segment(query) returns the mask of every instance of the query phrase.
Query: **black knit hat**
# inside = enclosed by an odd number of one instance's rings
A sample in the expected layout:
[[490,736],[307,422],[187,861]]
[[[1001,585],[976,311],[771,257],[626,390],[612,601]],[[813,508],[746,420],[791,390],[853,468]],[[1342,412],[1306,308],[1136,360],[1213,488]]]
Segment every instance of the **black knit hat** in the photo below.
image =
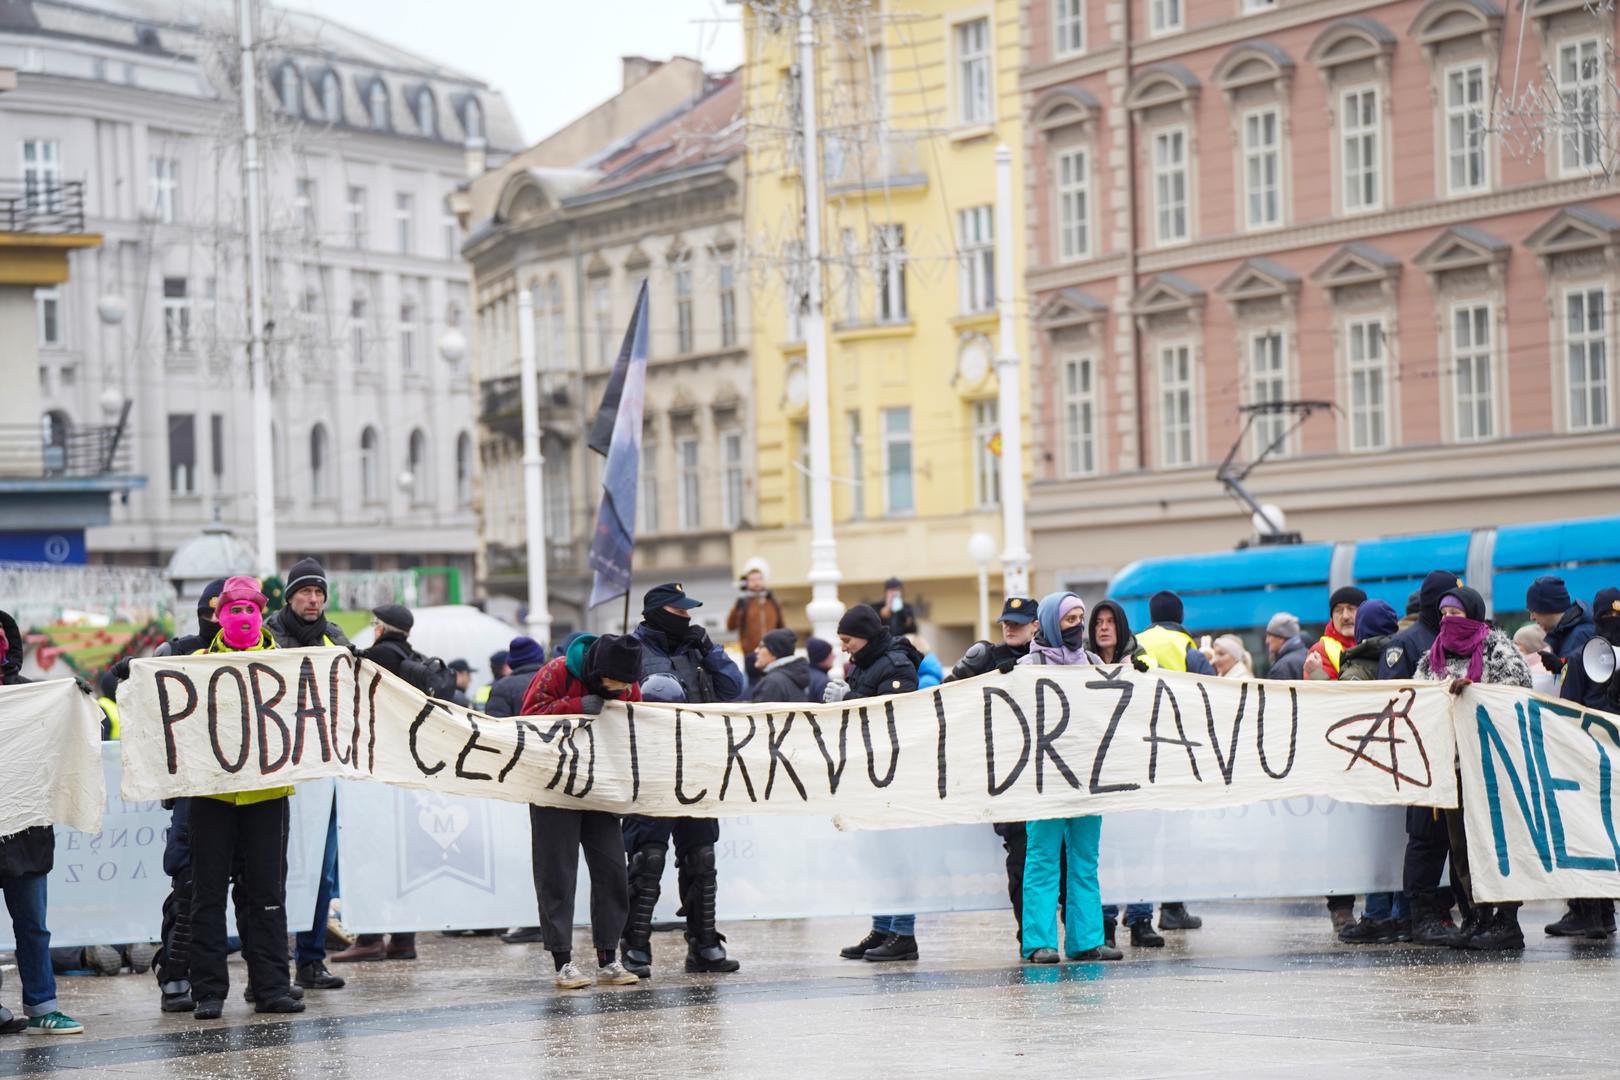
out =
[[797,645],[797,636],[791,629],[782,628],[766,633],[762,639],[762,644],[777,658],[785,658],[793,655]]
[[1620,618],[1620,588],[1609,587],[1599,591],[1595,596],[1593,604],[1594,619],[1599,620]]
[[806,643],[806,651],[809,662],[814,666],[818,666],[826,662],[832,654],[832,647],[830,643],[817,637],[810,637]]
[[884,627],[879,615],[869,604],[857,604],[846,611],[838,624],[837,632],[842,635],[869,641],[875,638],[883,631]]
[[1409,616],[1414,616],[1419,614],[1421,606],[1420,594],[1420,590],[1414,590],[1408,595],[1405,614]]
[[1359,588],[1352,585],[1347,585],[1334,590],[1330,597],[1329,610],[1329,616],[1342,604],[1350,604],[1358,607],[1368,599],[1365,592]]
[[584,664],[588,682],[598,682],[604,679],[612,679],[626,683],[639,683],[642,673],[642,645],[639,639],[631,635],[602,635],[587,650]]
[[329,594],[328,584],[324,568],[316,559],[307,557],[296,562],[287,573],[284,597],[289,600],[303,588],[314,586]]
[[1168,590],[1164,590],[1155,594],[1149,601],[1149,613],[1151,622],[1155,624],[1164,623],[1182,623],[1184,619],[1184,605],[1178,594]]
[[406,606],[399,604],[385,604],[372,609],[372,613],[377,619],[400,632],[408,634],[414,626],[414,617],[412,613]]
[[1536,578],[1527,589],[1526,608],[1530,612],[1536,614],[1563,614],[1573,605],[1567,586],[1561,578],[1551,575],[1545,575]]

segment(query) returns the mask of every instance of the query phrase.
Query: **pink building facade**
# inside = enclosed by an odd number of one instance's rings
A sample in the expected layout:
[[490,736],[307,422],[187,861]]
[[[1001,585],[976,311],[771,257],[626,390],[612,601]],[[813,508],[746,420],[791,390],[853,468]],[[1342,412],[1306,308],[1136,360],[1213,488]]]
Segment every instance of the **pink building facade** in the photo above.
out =
[[[1306,400],[1327,404],[1290,434],[1286,416],[1256,416],[1238,454],[1246,459],[1280,438],[1277,456],[1254,473],[1251,488],[1311,541],[1612,514],[1620,504],[1620,378],[1613,327],[1620,284],[1620,190],[1611,179],[1615,14],[1595,15],[1574,0],[1397,0],[1028,0],[1024,21],[1028,223],[1026,286],[1037,331],[1031,355],[1035,472],[1030,518],[1040,585],[1096,590],[1133,558],[1228,548],[1253,532],[1247,516],[1216,483],[1215,469],[1245,428],[1244,405]],[[1519,89],[1544,80],[1568,107],[1565,125],[1536,146],[1512,121],[1515,70]]]

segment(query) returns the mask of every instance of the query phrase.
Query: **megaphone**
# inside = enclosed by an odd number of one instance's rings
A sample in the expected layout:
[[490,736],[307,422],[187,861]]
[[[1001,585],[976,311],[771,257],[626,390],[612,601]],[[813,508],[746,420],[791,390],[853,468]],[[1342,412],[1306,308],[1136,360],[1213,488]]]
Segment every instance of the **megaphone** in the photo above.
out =
[[1582,666],[1587,677],[1597,684],[1603,684],[1613,677],[1620,666],[1620,648],[1601,638],[1593,638],[1584,648],[1581,655]]

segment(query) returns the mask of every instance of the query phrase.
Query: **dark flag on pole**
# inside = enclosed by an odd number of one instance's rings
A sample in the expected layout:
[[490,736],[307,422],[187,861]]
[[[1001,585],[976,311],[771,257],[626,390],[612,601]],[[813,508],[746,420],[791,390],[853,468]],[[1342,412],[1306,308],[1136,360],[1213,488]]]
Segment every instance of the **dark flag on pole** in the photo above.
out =
[[588,446],[607,456],[602,483],[603,491],[588,561],[595,577],[588,606],[596,606],[630,592],[644,405],[647,350],[647,285],[643,283],[626,336],[589,436]]

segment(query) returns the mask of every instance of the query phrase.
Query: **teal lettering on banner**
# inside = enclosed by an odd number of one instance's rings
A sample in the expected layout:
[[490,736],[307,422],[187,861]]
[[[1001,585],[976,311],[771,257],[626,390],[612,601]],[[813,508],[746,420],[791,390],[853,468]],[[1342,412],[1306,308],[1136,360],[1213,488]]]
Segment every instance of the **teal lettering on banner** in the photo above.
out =
[[[1480,763],[1487,799],[1499,872],[1503,878],[1511,877],[1511,867],[1493,748],[1508,776],[1523,821],[1536,847],[1543,869],[1550,872],[1553,866],[1534,763],[1525,762],[1525,777],[1528,781],[1529,791],[1486,707],[1482,704],[1475,708],[1480,747]],[[1515,704],[1522,746],[1531,754],[1525,713],[1522,704]]]
[[1613,724],[1597,715],[1588,713],[1582,723],[1582,731],[1591,739],[1599,757],[1599,784],[1601,817],[1615,858],[1605,869],[1615,869],[1620,866],[1620,839],[1617,835],[1613,810],[1613,771],[1608,751],[1593,733],[1593,728],[1601,728],[1615,747],[1620,749],[1620,733]]
[[1564,827],[1556,793],[1563,791],[1582,791],[1578,781],[1552,776],[1548,759],[1541,714],[1544,709],[1554,715],[1578,718],[1583,714],[1578,710],[1530,699],[1528,705],[1530,720],[1529,726],[1533,741],[1531,746],[1546,804],[1546,816],[1551,835],[1554,855],[1558,868],[1598,871],[1613,871],[1616,863],[1611,859],[1582,855],[1572,855],[1567,851]]

